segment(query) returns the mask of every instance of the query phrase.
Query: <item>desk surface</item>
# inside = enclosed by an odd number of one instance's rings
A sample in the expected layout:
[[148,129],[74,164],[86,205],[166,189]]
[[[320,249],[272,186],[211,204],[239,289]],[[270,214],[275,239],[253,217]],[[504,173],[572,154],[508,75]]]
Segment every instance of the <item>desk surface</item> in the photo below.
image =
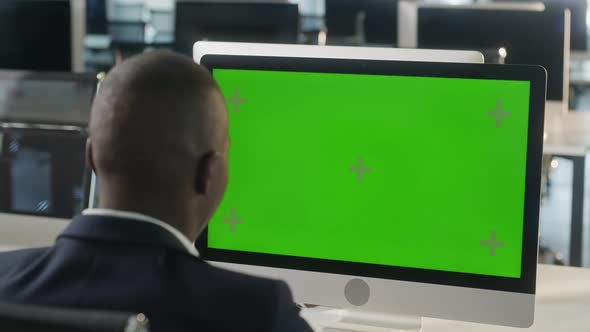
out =
[[515,332],[519,331],[536,332],[553,332],[557,331],[578,332],[590,332],[590,269],[585,269],[544,265],[539,265],[535,317],[535,322],[530,329],[520,329],[478,324],[432,319],[423,319],[423,332],[435,331],[440,332]]
[[[590,332],[590,269],[585,269],[544,265],[539,265],[535,315],[535,322],[530,329],[523,329],[436,319],[424,318],[422,332],[553,332],[557,331],[578,332]],[[313,325],[313,315],[306,315],[310,321]]]
[[576,156],[584,156],[590,149],[590,112],[575,112],[571,111],[566,113],[558,108],[547,107],[545,118],[545,133],[544,152],[550,154]]

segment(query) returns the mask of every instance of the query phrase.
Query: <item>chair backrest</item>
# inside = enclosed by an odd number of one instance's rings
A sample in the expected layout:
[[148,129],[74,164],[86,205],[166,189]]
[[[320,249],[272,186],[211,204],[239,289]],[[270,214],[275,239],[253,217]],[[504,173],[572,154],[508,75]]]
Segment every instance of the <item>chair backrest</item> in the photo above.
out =
[[26,332],[110,332],[149,332],[148,321],[144,314],[137,314],[118,312],[95,311],[35,306],[15,304],[4,304],[0,303],[0,326],[3,331]]

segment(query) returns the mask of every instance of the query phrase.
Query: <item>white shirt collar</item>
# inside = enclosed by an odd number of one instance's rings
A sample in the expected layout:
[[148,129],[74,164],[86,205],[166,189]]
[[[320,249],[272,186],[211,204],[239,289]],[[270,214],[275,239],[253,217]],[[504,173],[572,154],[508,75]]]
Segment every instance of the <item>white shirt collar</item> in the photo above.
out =
[[132,220],[145,222],[153,224],[165,229],[178,239],[180,243],[184,246],[189,253],[196,257],[199,257],[199,253],[192,242],[183,234],[178,230],[172,226],[160,220],[140,213],[110,209],[96,208],[91,209],[87,209],[82,212],[83,215],[94,215],[112,217],[126,219],[132,219]]

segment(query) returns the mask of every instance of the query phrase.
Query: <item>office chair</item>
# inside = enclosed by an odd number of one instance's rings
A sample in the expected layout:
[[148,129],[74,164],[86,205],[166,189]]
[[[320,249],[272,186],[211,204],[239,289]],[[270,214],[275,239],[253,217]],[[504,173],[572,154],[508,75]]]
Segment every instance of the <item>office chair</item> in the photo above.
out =
[[19,332],[137,332],[147,332],[149,331],[147,318],[142,314],[135,314],[116,312],[93,311],[73,309],[53,308],[15,304],[4,304],[0,303],[0,327],[2,331]]

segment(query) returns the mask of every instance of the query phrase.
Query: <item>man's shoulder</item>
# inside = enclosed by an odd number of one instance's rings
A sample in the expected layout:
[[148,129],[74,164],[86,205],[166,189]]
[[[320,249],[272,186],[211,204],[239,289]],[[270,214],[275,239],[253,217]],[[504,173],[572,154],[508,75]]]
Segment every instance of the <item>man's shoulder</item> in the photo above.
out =
[[209,315],[214,316],[218,314],[234,316],[236,322],[241,322],[247,326],[248,322],[258,324],[259,329],[245,328],[244,331],[312,331],[299,314],[299,309],[295,303],[290,289],[284,281],[249,275],[206,264],[204,268],[200,269],[202,283],[195,283],[189,288],[197,293],[189,295],[193,298],[208,298],[207,307],[211,310]]
[[32,248],[4,251],[0,252],[0,264],[6,263],[17,262],[25,262],[36,258],[42,255],[51,248],[45,247],[40,247],[38,248]]
[[[199,261],[195,258],[192,264],[196,269],[193,269],[191,274],[200,278],[207,278],[207,284],[213,287],[223,287],[224,292],[231,292],[244,293],[253,292],[261,295],[265,293],[270,294],[282,292],[282,288],[287,287],[283,281],[264,277],[255,276],[219,267],[203,261]],[[190,278],[193,276],[186,276]]]
[[45,247],[35,248],[23,249],[0,252],[0,275],[11,272],[15,269],[28,266],[31,262],[37,259],[46,253],[50,249]]

